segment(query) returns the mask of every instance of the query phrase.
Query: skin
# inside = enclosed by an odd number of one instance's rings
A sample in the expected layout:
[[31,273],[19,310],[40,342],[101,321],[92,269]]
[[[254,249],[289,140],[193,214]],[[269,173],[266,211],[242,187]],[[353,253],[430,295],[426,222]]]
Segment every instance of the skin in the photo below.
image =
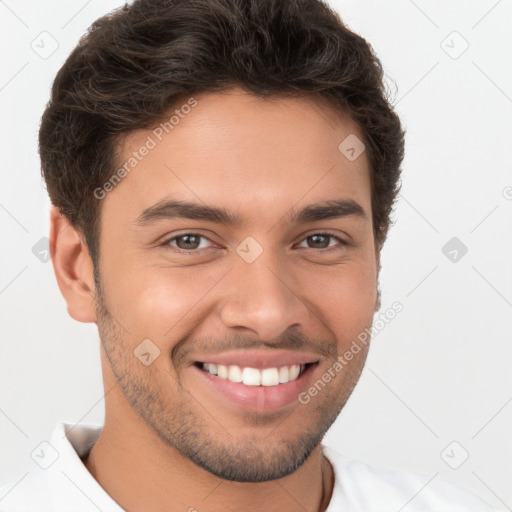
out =
[[[327,508],[334,482],[332,468],[322,454],[321,440],[342,409],[358,380],[368,353],[366,345],[307,406],[297,402],[276,411],[244,411],[204,387],[189,364],[197,352],[218,353],[228,349],[280,349],[312,351],[319,360],[312,383],[317,380],[366,328],[370,329],[378,303],[376,290],[379,266],[371,217],[370,172],[366,152],[351,163],[337,148],[350,133],[363,140],[359,127],[347,116],[314,98],[260,99],[236,88],[221,93],[197,95],[198,105],[102,200],[99,271],[101,289],[93,279],[93,265],[82,237],[54,207],[51,214],[51,240],[55,247],[52,259],[58,283],[74,320],[97,323],[101,341],[101,356],[105,393],[105,424],[84,465],[104,488],[126,511],[282,511],[318,511]],[[238,214],[244,222],[237,227],[209,221],[170,217],[142,226],[135,221],[144,209],[170,197],[224,208]],[[290,223],[288,215],[316,202],[339,198],[355,200],[366,212],[366,219],[353,215],[299,224]],[[141,130],[128,135],[121,146],[121,164],[146,141],[152,130]],[[235,250],[248,235],[256,239],[264,251],[253,263],[247,263]],[[160,349],[160,355],[147,367],[134,356],[134,349],[147,338]],[[188,233],[206,236],[187,246],[185,239],[168,239]],[[309,236],[328,230],[335,236],[322,238],[317,246]],[[348,244],[341,246],[336,236]]]

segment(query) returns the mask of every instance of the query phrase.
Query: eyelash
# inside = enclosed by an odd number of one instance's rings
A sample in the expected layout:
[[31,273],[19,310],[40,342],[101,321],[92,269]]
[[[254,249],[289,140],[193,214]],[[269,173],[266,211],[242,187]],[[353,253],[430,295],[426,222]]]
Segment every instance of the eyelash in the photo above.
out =
[[[194,249],[186,250],[170,245],[171,242],[179,238],[189,235],[196,236],[208,240],[212,242],[208,237],[199,233],[193,232],[187,232],[179,235],[176,235],[162,243],[162,247],[173,247],[177,252],[190,254],[199,252],[203,250],[207,250],[212,248]],[[333,233],[327,232],[315,232],[310,234],[309,234],[300,241],[302,242],[315,235],[319,235],[326,236],[336,239],[343,248],[349,244],[343,240]],[[337,249],[333,247],[326,247],[328,248],[316,249],[318,251],[324,252]],[[306,247],[305,249],[315,250],[314,248]]]

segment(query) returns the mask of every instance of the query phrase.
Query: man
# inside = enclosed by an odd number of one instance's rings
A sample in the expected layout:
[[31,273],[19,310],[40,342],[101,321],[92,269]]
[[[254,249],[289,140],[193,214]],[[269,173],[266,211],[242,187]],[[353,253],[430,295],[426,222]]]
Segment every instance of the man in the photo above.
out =
[[384,93],[381,65],[366,42],[345,27],[333,11],[318,0],[189,0],[185,1],[139,0],[96,21],[58,73],[39,133],[42,168],[52,202],[51,221],[52,260],[58,284],[74,320],[98,323],[106,405],[104,426],[59,424],[43,457],[60,456],[38,474],[1,490],[0,510],[252,511],[431,510],[492,510],[470,492],[437,480],[427,486],[424,475],[379,469],[345,458],[322,444],[322,439],[346,403],[361,374],[370,343],[353,344],[370,328],[380,302],[377,288],[381,250],[388,231],[403,155],[403,130]]

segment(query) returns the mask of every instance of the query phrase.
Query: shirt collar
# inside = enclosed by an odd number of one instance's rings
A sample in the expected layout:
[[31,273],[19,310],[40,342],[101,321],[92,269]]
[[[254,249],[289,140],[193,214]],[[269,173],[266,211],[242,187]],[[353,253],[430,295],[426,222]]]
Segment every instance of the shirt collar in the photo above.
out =
[[54,463],[47,469],[46,477],[48,481],[51,497],[55,511],[64,512],[75,510],[82,512],[96,512],[100,510],[112,512],[123,512],[123,510],[108,494],[99,484],[89,472],[81,459],[88,453],[100,434],[102,425],[84,424],[73,425],[65,423],[58,423],[53,432],[50,443],[57,452],[58,456]]

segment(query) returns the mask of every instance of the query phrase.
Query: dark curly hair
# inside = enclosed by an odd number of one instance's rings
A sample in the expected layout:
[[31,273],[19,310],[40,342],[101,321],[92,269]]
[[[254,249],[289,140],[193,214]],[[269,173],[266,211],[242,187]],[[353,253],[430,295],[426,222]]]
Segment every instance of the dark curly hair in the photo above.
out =
[[404,151],[404,130],[387,97],[381,64],[368,43],[346,27],[336,12],[321,0],[137,0],[118,9],[95,21],[60,69],[52,86],[51,97],[42,118],[39,135],[39,148],[43,174],[51,200],[83,236],[96,267],[98,259],[100,203],[93,191],[107,181],[119,164],[117,149],[122,138],[132,131],[154,126],[185,98],[204,92],[214,92],[238,86],[259,97],[278,96],[303,97],[312,95],[327,100],[332,107],[348,113],[361,128],[370,163],[372,208],[375,241],[379,252],[387,236],[392,209],[399,190],[400,168]]

